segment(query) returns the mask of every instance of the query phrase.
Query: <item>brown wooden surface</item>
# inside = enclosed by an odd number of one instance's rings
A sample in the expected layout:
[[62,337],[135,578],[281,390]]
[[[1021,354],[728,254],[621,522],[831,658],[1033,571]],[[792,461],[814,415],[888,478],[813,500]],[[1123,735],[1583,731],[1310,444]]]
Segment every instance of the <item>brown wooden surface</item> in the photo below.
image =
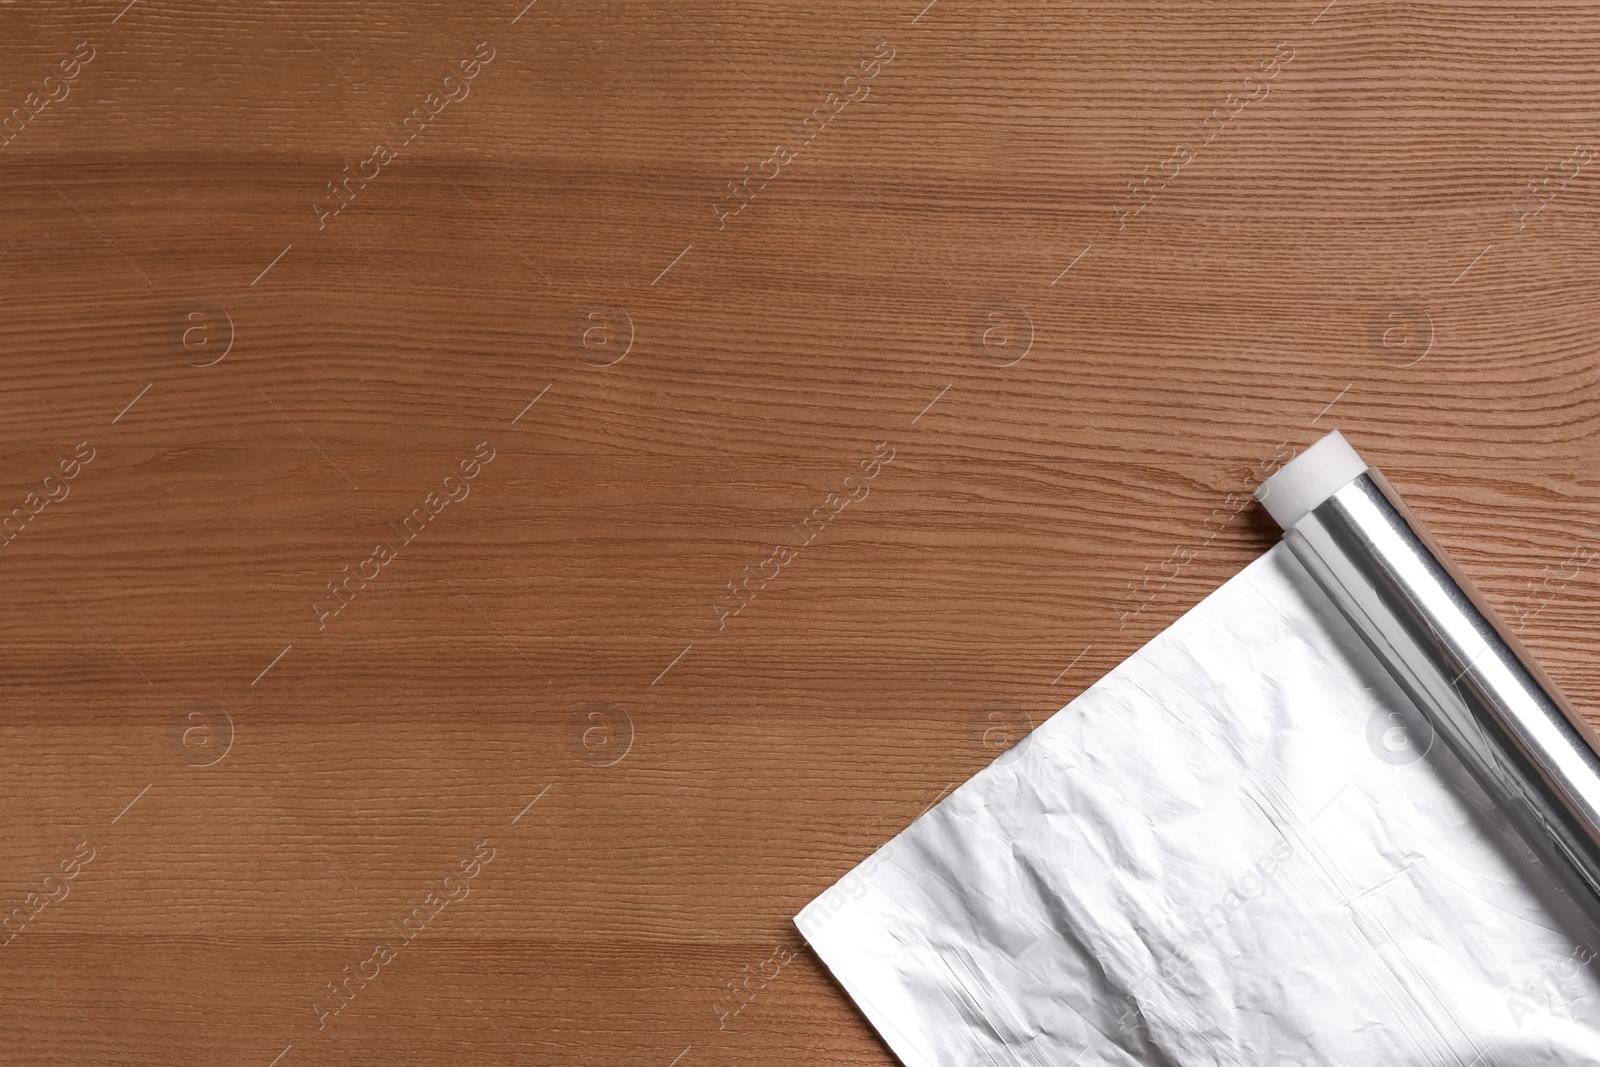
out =
[[[791,930],[789,917],[845,870],[1268,546],[1274,531],[1244,494],[1281,459],[1335,426],[1382,466],[1583,707],[1600,707],[1594,312],[1600,203],[1600,8],[1544,3],[970,3],[811,4],[490,2],[6,2],[0,8],[0,109],[22,108],[83,41],[94,57],[0,148],[3,315],[0,514],[39,507],[0,550],[7,606],[0,616],[0,910],[14,917],[0,952],[1,1060],[61,1064],[886,1064],[890,1056]],[[322,229],[314,205],[483,41],[495,58]],[[495,456],[408,545],[394,528],[483,442]],[[495,855],[409,944],[396,927],[483,843]],[[316,605],[382,541],[398,555],[320,630]],[[395,954],[321,1029],[315,1004],[381,942]],[[730,181],[769,167],[781,143],[794,157],[719,229]],[[857,93],[808,144],[793,135],[834,90]],[[779,568],[735,617],[728,582]],[[730,985],[778,969],[738,1014]],[[880,445],[894,456],[870,481],[845,482]],[[780,565],[816,508],[839,513]]]

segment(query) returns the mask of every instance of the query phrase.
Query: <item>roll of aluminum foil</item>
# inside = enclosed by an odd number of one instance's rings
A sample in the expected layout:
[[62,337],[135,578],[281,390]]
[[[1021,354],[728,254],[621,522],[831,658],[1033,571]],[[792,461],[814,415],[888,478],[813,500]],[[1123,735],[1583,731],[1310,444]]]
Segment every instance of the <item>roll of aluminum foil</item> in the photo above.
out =
[[1256,494],[1282,525],[1287,546],[1478,781],[1573,892],[1600,916],[1600,758],[1587,738],[1592,734],[1567,700],[1375,467],[1368,469],[1335,431],[1264,483]]
[[1286,536],[813,900],[794,920],[809,944],[907,1067],[1366,1067],[1541,1067],[1600,1062],[1600,765],[1568,703],[1498,621],[1378,473],[1334,434],[1289,463],[1257,493]]

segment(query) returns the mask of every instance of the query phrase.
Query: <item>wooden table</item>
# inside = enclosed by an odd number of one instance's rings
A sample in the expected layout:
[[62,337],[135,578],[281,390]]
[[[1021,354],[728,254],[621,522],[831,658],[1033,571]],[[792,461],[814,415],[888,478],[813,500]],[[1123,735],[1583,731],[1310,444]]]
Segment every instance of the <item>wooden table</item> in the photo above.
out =
[[1247,495],[1264,475],[1335,426],[1389,474],[1582,706],[1597,706],[1596,307],[1600,9],[1538,3],[930,3],[500,2],[6,2],[1,6],[4,337],[0,771],[5,1059],[35,1064],[887,1064],[889,1054],[789,926],[801,905],[1272,543],[1276,533]]

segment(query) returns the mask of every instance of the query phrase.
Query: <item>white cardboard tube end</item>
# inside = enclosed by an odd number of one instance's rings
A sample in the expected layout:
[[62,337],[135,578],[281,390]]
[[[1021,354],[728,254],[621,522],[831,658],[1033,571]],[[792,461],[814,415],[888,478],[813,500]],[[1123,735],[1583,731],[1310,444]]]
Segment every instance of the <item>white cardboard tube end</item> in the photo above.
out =
[[1288,531],[1303,517],[1365,471],[1367,465],[1338,431],[1331,431],[1267,479],[1257,488],[1255,495],[1282,529]]

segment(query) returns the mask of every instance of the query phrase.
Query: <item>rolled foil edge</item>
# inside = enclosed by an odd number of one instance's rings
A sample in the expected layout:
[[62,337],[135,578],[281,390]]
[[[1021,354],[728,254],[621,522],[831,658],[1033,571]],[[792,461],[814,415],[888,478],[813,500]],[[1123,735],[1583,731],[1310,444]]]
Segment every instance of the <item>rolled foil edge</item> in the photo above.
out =
[[1479,783],[1595,920],[1600,920],[1600,763],[1589,727],[1376,468],[1369,468],[1299,519],[1283,536],[1287,546]]

